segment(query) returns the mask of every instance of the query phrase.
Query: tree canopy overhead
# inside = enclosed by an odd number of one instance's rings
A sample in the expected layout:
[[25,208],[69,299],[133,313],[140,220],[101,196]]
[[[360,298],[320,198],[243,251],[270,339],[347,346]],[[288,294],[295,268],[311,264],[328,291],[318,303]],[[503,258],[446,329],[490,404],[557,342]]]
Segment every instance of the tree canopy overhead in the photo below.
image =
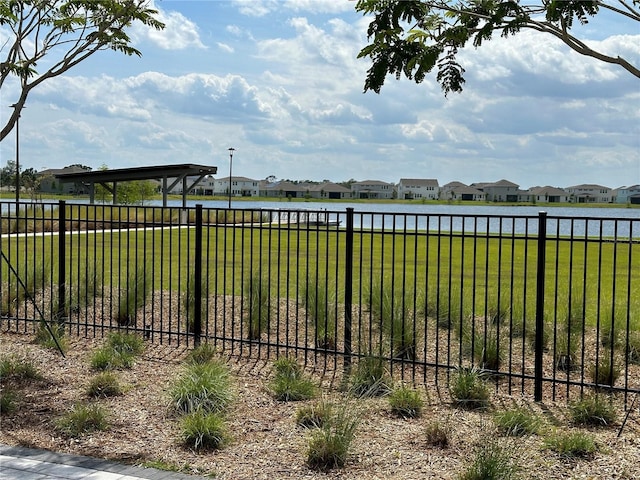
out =
[[574,26],[587,23],[592,18],[606,10],[629,22],[640,22],[640,0],[533,0],[525,2],[512,0],[358,0],[356,10],[366,15],[374,15],[367,32],[370,43],[359,54],[359,58],[368,57],[372,62],[367,74],[364,89],[379,93],[387,76],[392,75],[399,79],[404,76],[418,83],[422,82],[428,73],[435,69],[438,73],[436,77],[445,94],[463,91],[465,69],[456,59],[460,49],[470,43],[477,48],[497,34],[503,37],[509,37],[527,29],[549,34],[560,40],[577,53],[619,66],[636,77],[640,78],[640,65],[634,65],[627,59],[596,50],[575,34]]
[[[14,110],[0,132],[0,141],[9,134],[16,122],[31,90],[46,80],[60,75],[100,50],[112,50],[128,55],[140,56],[141,52],[131,45],[131,40],[125,31],[136,21],[156,29],[163,29],[165,25],[156,18],[157,10],[149,8],[150,0],[0,0],[0,27],[9,29],[12,34],[0,48],[0,89],[9,78],[16,77],[20,83],[18,95],[14,102]],[[45,61],[47,65],[41,72],[37,66]]]

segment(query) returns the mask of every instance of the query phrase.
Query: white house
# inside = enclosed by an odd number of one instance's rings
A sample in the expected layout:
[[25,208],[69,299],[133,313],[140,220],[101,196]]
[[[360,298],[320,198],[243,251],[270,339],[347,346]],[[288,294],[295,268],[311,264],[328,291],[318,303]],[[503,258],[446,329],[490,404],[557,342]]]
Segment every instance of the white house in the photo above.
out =
[[231,178],[231,196],[258,197],[259,195],[259,182],[260,181],[248,178],[235,176],[237,177],[225,177],[214,180],[214,195],[219,196],[229,196],[230,180]]
[[582,184],[569,187],[565,189],[570,196],[570,201],[574,203],[608,203],[612,201],[611,194],[611,189],[607,187],[595,184]]
[[400,199],[420,199],[437,200],[440,195],[440,188],[437,179],[411,179],[401,178],[397,186],[397,197]]
[[367,180],[365,181],[352,183],[351,187],[352,197],[356,199],[393,199],[395,190],[393,184],[375,180]]

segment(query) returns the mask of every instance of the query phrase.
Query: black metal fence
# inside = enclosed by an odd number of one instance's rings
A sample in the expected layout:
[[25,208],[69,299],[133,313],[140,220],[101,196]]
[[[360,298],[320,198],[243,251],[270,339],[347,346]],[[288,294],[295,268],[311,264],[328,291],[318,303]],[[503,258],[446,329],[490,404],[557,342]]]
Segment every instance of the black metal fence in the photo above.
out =
[[3,328],[27,332],[42,327],[42,320],[73,335],[100,336],[113,329],[135,330],[153,342],[194,345],[204,340],[233,355],[269,357],[290,353],[319,368],[341,372],[366,355],[385,358],[392,374],[410,383],[446,382],[452,368],[475,367],[491,373],[499,390],[557,399],[592,388],[620,391],[625,397],[640,390],[640,218],[567,218],[541,214],[530,216],[373,213],[322,210],[226,209],[141,207],[55,203],[23,204],[0,202],[1,221],[0,306]]

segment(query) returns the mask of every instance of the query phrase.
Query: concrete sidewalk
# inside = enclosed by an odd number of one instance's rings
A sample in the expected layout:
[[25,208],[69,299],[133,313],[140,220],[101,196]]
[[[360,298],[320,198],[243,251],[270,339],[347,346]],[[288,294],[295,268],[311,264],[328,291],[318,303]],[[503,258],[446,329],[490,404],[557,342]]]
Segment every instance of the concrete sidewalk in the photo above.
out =
[[205,477],[184,474],[148,468],[136,467],[105,460],[82,456],[56,453],[42,450],[0,445],[0,480],[43,480],[47,479],[80,480],[165,480],[173,479],[180,480],[204,480]]

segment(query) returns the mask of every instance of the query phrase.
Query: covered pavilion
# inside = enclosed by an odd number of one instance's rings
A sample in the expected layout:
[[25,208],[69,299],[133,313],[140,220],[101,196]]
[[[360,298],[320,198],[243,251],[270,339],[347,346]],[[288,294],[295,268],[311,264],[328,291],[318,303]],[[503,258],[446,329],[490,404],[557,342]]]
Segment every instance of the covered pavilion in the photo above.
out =
[[161,180],[162,198],[163,206],[166,207],[168,194],[177,184],[182,183],[182,207],[186,209],[186,199],[187,193],[197,186],[206,176],[216,174],[218,167],[192,164],[177,164],[173,165],[151,166],[68,173],[55,174],[55,178],[64,183],[79,183],[88,187],[91,205],[95,202],[95,184],[103,186],[113,196],[113,204],[117,204],[117,186],[119,182],[142,180]]

